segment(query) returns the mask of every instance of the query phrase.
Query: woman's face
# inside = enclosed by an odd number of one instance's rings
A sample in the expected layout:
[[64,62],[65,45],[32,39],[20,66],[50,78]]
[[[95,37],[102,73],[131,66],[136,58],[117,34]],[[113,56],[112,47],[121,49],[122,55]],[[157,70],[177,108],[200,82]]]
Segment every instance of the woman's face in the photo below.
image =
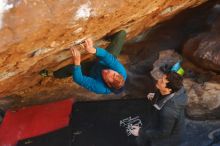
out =
[[114,80],[116,75],[120,74],[119,73],[113,70],[109,69],[105,69],[103,70],[102,71],[102,75],[104,80],[108,85],[109,86],[110,86],[110,82],[111,84]]

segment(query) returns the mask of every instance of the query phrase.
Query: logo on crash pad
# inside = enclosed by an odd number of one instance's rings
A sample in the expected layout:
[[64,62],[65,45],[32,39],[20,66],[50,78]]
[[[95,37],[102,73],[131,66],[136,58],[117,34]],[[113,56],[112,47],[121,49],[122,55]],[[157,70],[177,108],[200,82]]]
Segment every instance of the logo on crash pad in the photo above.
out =
[[120,125],[121,127],[125,127],[125,129],[128,137],[129,136],[131,135],[131,133],[130,131],[132,130],[132,126],[137,126],[141,127],[142,126],[142,122],[139,116],[132,117],[130,116],[124,119],[120,120]]

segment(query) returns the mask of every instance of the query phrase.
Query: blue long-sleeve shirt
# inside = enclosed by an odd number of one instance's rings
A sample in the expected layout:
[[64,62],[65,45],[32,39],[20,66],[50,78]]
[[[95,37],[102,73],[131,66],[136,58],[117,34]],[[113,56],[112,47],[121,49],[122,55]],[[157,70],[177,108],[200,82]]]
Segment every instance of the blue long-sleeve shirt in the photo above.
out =
[[103,49],[101,48],[97,48],[96,51],[96,55],[99,59],[99,61],[91,68],[89,76],[83,75],[81,70],[81,66],[74,66],[73,71],[73,79],[76,83],[90,91],[94,92],[98,94],[108,94],[112,92],[110,88],[107,86],[102,77],[102,75],[101,73],[103,69],[111,69],[117,72],[123,76],[124,80],[126,80],[127,76],[125,68],[123,66],[114,56]]

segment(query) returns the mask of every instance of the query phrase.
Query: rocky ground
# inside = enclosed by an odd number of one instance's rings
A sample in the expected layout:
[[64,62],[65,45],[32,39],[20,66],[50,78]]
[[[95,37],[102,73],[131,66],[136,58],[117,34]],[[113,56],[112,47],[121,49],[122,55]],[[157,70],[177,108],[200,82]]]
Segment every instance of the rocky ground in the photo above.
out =
[[220,144],[220,121],[197,121],[187,120],[187,124],[185,138],[185,142],[180,146],[219,146]]

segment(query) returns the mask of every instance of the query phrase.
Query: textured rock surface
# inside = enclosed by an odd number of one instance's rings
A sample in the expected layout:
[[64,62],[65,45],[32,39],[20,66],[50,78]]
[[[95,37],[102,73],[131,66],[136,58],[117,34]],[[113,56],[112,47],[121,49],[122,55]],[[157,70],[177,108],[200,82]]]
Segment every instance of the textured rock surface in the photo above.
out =
[[220,45],[219,41],[220,27],[220,2],[216,4],[215,4],[210,12],[210,14],[206,21],[206,22],[209,26],[209,30],[200,34],[198,34],[188,40],[184,46],[183,52],[187,57],[188,58],[197,65],[203,68],[219,72],[220,71],[219,66],[220,68]]
[[188,102],[187,112],[189,116],[194,118],[198,118],[198,119],[202,117],[213,118],[213,119],[218,118],[220,118],[219,114],[220,112],[220,84],[215,82],[206,82],[202,84],[199,84],[189,79],[185,79],[184,81],[184,85],[187,91],[189,97]]
[[[210,32],[207,32],[199,34],[196,36],[188,40],[185,45],[183,51],[184,55],[190,60],[198,66],[207,70],[211,70],[220,73],[220,33],[218,28],[217,30],[214,26],[213,28]],[[216,24],[220,23],[219,19],[220,17],[215,18],[219,21],[219,22],[214,23]],[[219,9],[219,15],[220,13],[220,7]]]
[[196,6],[206,1],[207,0],[168,0],[159,1],[155,0],[147,0],[143,1],[133,0],[123,0],[111,1],[111,3],[105,0],[103,0],[101,5],[99,0],[95,0],[91,1],[87,0],[77,1],[67,0],[63,1],[41,0],[4,0],[2,1],[1,24],[2,22],[0,33],[1,37],[0,46],[0,60],[1,64],[0,69],[0,96],[4,96],[37,84],[42,80],[38,73],[41,69],[46,68],[55,69],[68,63],[64,61],[69,59],[70,55],[66,48],[81,41],[86,38],[91,37],[95,40],[97,40],[108,34],[121,29],[125,29],[128,33],[128,38],[131,38],[146,29],[176,14],[180,11],[187,8]]

